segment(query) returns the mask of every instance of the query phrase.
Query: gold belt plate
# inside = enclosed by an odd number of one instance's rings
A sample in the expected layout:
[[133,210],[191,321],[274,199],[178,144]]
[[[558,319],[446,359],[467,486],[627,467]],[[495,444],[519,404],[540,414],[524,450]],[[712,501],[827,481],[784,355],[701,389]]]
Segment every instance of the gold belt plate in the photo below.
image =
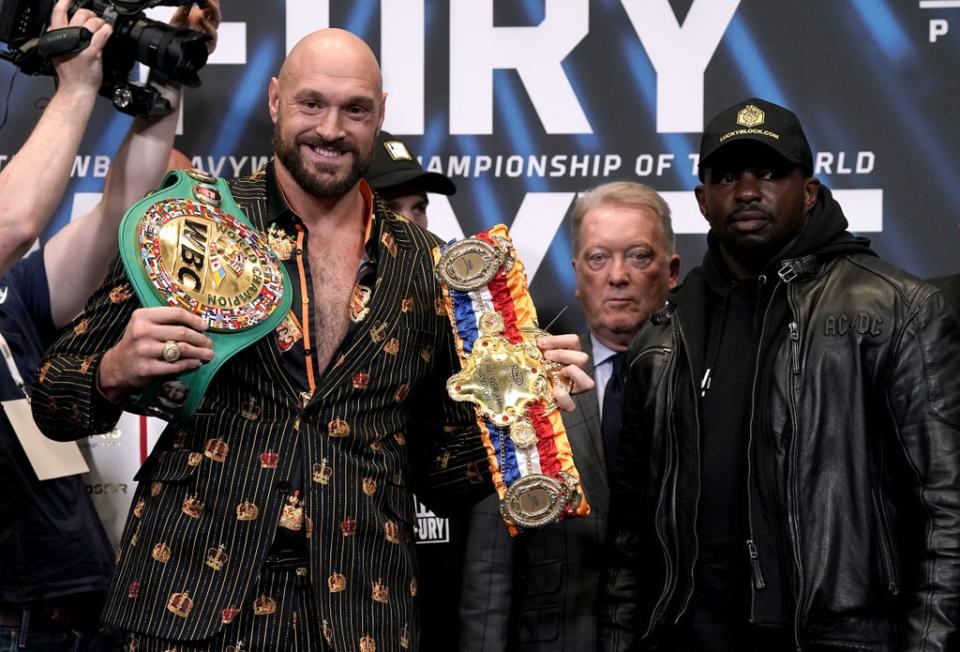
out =
[[212,330],[233,331],[253,327],[265,320],[276,308],[282,295],[283,282],[279,265],[266,243],[254,229],[218,207],[192,200],[170,199],[155,203],[145,211],[137,231],[139,251],[146,274],[161,298],[170,305],[184,308],[207,319]]
[[496,312],[487,312],[482,315],[479,321],[480,336],[474,341],[471,353],[463,363],[463,369],[447,381],[448,394],[456,401],[466,401],[475,403],[483,416],[499,427],[511,426],[523,418],[526,406],[532,401],[543,400],[548,410],[556,407],[550,388],[548,364],[535,342],[525,338],[521,343],[513,344],[502,335],[504,328],[502,316]]
[[561,473],[557,478],[541,474],[532,474],[522,477],[510,486],[500,504],[500,511],[504,518],[522,528],[536,528],[556,521],[561,513],[575,510],[582,499],[579,483],[565,473]]

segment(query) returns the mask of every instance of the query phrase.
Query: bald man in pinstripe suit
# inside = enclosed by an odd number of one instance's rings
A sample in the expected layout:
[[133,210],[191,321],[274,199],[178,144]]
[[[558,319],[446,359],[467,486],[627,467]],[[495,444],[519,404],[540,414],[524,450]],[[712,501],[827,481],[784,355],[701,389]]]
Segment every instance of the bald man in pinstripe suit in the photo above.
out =
[[[268,90],[276,159],[257,175],[230,181],[230,190],[252,224],[266,237],[293,280],[293,309],[277,330],[229,360],[215,378],[196,412],[186,423],[169,425],[138,476],[139,484],[121,544],[104,620],[123,634],[131,650],[414,650],[418,647],[416,566],[412,546],[412,483],[429,480],[429,490],[451,497],[488,492],[485,458],[471,406],[446,399],[445,382],[457,364],[450,329],[432,271],[433,236],[386,209],[361,178],[370,161],[375,136],[384,118],[384,97],[378,64],[367,45],[347,32],[330,28],[305,37],[292,51]],[[75,324],[50,351],[33,393],[36,419],[47,435],[57,439],[79,438],[112,428],[127,397],[153,380],[193,369],[214,356],[202,319],[177,308],[141,308],[118,264]],[[587,363],[569,335],[543,341],[547,357],[566,365]],[[590,386],[580,368],[567,368],[580,387]],[[163,358],[169,341],[175,342],[181,355]]]

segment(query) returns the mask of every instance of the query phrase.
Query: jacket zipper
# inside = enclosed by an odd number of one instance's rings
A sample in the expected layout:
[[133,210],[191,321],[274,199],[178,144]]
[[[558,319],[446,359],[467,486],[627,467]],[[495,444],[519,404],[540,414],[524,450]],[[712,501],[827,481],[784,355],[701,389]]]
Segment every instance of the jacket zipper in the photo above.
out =
[[[795,647],[798,652],[802,649],[800,642],[800,613],[804,588],[803,568],[799,550],[799,520],[796,516],[795,509],[796,504],[794,474],[796,466],[798,425],[794,378],[790,378],[788,394],[789,408],[792,432],[786,477],[786,493],[788,522],[790,527],[790,539],[798,585],[795,600],[793,630]],[[792,320],[790,324],[791,353],[793,372],[799,375],[799,311],[796,305],[794,287],[788,283],[787,288],[788,306],[791,312]]]
[[746,541],[750,560],[752,572],[753,584],[755,589],[763,589],[765,587],[759,562],[759,554],[753,539],[749,539]]
[[880,549],[882,559],[886,573],[888,592],[893,596],[899,595],[899,582],[893,558],[892,550],[893,546],[886,514],[877,492],[874,492],[874,499],[880,522],[881,533],[880,542]]
[[796,321],[791,321],[788,326],[790,334],[791,346],[791,356],[793,372],[795,374],[799,374],[800,370],[799,361],[799,328]]
[[[665,563],[665,571],[664,586],[651,614],[646,631],[641,638],[648,636],[652,631],[662,612],[672,596],[674,579],[671,555],[659,523],[659,516],[662,512],[664,499],[667,492],[667,486],[669,479],[669,473],[664,473],[663,481],[661,485],[655,522],[657,537],[660,543]],[[671,388],[668,393],[669,400],[666,413],[670,416],[673,412],[672,408],[673,402],[673,389]],[[673,373],[665,373],[664,377],[670,378]],[[676,354],[670,364],[675,366]],[[673,346],[676,353],[677,347]]]
[[[779,285],[779,280],[771,292],[761,323],[761,328],[757,345],[754,374],[751,386],[751,403],[746,452],[746,463],[747,469],[746,482],[748,529],[746,545],[751,567],[751,586],[748,622],[755,623],[756,591],[764,589],[765,585],[763,578],[754,536],[754,527],[752,510],[753,496],[751,491],[753,470],[752,465],[752,449],[754,426],[754,421],[756,410],[756,395],[762,347],[768,316]],[[765,275],[758,276],[760,287],[757,292],[761,292],[767,280]]]
[[694,553],[689,569],[690,575],[690,586],[673,624],[678,624],[680,620],[686,611],[695,589],[695,569],[699,556],[699,542],[698,527],[701,486],[702,463],[701,454],[701,432],[699,416],[699,408],[697,388],[697,381],[689,354],[689,349],[678,315],[676,321],[678,334],[682,343],[690,375],[690,380],[693,391],[693,399],[695,427],[696,457],[696,497],[694,505],[693,539],[694,543],[693,549]]

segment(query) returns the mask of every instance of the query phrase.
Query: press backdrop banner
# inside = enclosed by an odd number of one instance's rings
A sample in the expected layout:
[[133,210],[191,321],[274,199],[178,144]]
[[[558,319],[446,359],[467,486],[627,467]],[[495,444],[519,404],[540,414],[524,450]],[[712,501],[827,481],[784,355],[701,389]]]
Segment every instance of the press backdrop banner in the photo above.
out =
[[[663,193],[672,207],[684,272],[698,262],[704,250],[706,226],[693,197],[698,142],[705,118],[742,98],[756,95],[789,107],[799,115],[814,150],[816,175],[833,189],[857,233],[868,236],[882,257],[923,277],[958,271],[960,188],[954,177],[960,166],[960,90],[960,2],[931,0],[765,1],[706,0],[224,0],[220,46],[202,73],[203,87],[187,93],[177,145],[198,167],[220,176],[249,175],[269,160],[272,129],[266,106],[266,88],[290,47],[306,33],[327,26],[343,27],[364,37],[381,59],[388,97],[385,129],[405,137],[427,168],[450,175],[459,187],[456,196],[430,198],[431,229],[446,239],[477,232],[501,222],[508,225],[530,276],[531,291],[544,324],[570,305],[551,331],[577,331],[584,327],[576,306],[567,213],[576,192],[613,179],[645,182]],[[88,441],[92,468],[88,486],[116,537],[132,496],[132,475],[162,426],[130,415],[115,432]],[[97,110],[75,163],[69,192],[47,236],[95,202],[112,156],[130,121],[103,101]],[[6,99],[10,115],[0,133],[0,168],[8,162],[39,117],[41,100],[52,93],[51,79],[17,76]],[[0,66],[0,87],[8,88],[14,67]]]

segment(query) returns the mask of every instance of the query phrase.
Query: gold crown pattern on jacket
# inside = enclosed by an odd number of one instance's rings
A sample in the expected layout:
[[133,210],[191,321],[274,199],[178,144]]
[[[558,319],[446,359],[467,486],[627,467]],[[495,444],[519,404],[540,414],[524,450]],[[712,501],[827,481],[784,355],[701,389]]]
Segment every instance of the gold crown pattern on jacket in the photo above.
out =
[[323,458],[320,463],[314,463],[312,469],[312,477],[313,481],[323,485],[328,485],[333,475],[333,469],[329,464],[327,458]]
[[203,511],[203,503],[198,499],[196,495],[189,496],[183,501],[182,508],[183,513],[192,518],[199,519]]
[[266,469],[276,469],[279,461],[279,454],[272,450],[267,450],[260,454],[260,467]]
[[376,652],[377,647],[374,639],[369,635],[365,635],[359,639],[359,648],[360,652]]
[[83,361],[80,366],[80,373],[84,374],[88,372],[90,368],[95,361],[97,356],[95,355],[89,355],[83,359]]
[[346,586],[346,579],[344,575],[338,572],[334,572],[327,579],[328,589],[331,593],[336,593],[345,590]]
[[240,412],[241,417],[249,421],[253,421],[258,419],[261,412],[261,408],[256,403],[254,399],[250,398],[242,404],[242,408]]
[[372,340],[376,344],[378,344],[386,338],[387,324],[381,321],[376,321],[371,327],[369,334]]
[[350,317],[353,322],[361,322],[370,312],[369,304],[372,294],[371,288],[359,284],[355,284],[352,295],[350,305]]
[[299,495],[299,489],[288,497],[287,502],[283,507],[279,521],[279,527],[293,531],[299,531],[303,528],[304,514],[304,510]]
[[225,545],[221,543],[217,548],[209,548],[206,554],[205,564],[210,568],[216,571],[221,571],[229,560],[229,556],[225,551]]
[[257,519],[259,515],[259,508],[253,502],[245,500],[238,504],[236,508],[237,520],[240,521],[253,521]]
[[361,483],[362,491],[366,496],[371,497],[376,493],[377,483],[375,479],[371,477],[364,477]]
[[193,600],[189,597],[189,593],[185,591],[171,594],[166,605],[168,611],[179,617],[186,618],[189,614],[193,607]]
[[133,511],[133,515],[137,518],[141,518],[145,506],[145,502],[142,498],[137,501],[134,507]]
[[221,611],[221,620],[223,624],[229,624],[233,622],[240,613],[240,609],[234,605],[230,605]]
[[152,550],[152,558],[161,563],[167,563],[170,559],[172,555],[171,549],[167,543],[163,542],[156,543]]
[[204,456],[216,462],[224,462],[229,452],[229,446],[222,438],[212,438],[207,440],[204,451]]
[[253,603],[254,616],[258,616],[270,615],[276,612],[276,601],[272,598],[262,593]]
[[376,583],[372,583],[371,596],[373,600],[379,603],[385,603],[389,602],[389,588],[384,585],[379,577]]
[[383,232],[380,239],[391,255],[392,257],[396,257],[398,253],[398,249],[394,238],[391,233],[387,232]]
[[433,345],[427,344],[421,349],[420,354],[421,359],[426,363],[430,363],[432,359],[433,353]]
[[356,389],[365,389],[369,386],[370,376],[368,372],[357,371],[352,378],[352,386]]
[[335,418],[328,423],[328,436],[336,438],[340,438],[347,437],[350,433],[350,426],[343,418]]
[[388,354],[393,356],[397,355],[400,349],[400,343],[397,337],[391,337],[386,343],[383,347],[383,351]]
[[410,632],[409,625],[405,623],[400,632],[399,641],[400,645],[402,649],[409,649],[410,643]]
[[384,536],[388,542],[396,544],[400,543],[400,529],[396,522],[389,520],[384,523]]
[[111,303],[121,303],[130,298],[133,294],[131,286],[126,282],[111,289],[109,296]]

